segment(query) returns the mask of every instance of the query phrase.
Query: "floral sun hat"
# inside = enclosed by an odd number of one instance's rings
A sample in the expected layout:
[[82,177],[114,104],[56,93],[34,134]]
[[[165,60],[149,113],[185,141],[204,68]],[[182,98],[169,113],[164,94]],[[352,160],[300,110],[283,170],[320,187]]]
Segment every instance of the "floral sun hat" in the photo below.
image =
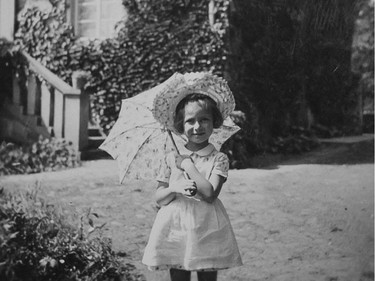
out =
[[157,95],[154,100],[152,111],[154,118],[166,128],[177,134],[179,134],[174,127],[174,122],[177,106],[182,99],[191,94],[196,93],[205,95],[211,98],[215,101],[224,121],[232,113],[235,107],[235,101],[232,93],[226,81],[222,78],[208,72],[193,72],[184,74],[176,73],[165,82],[167,82],[163,89]]

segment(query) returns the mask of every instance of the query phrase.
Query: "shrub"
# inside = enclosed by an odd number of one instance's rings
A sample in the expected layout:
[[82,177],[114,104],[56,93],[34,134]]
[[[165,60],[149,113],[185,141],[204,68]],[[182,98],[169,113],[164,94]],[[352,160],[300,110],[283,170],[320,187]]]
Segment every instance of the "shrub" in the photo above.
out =
[[45,171],[52,171],[67,168],[77,167],[80,163],[76,152],[71,143],[61,139],[52,138],[50,139],[41,137],[38,141],[30,145],[23,146],[15,145],[17,144],[3,142],[0,146],[0,175],[21,174],[39,173]]
[[296,127],[292,127],[288,134],[275,138],[265,147],[265,151],[273,153],[292,154],[297,154],[310,151],[318,147],[320,143],[314,131],[308,130],[302,127]]
[[131,281],[142,280],[142,276],[134,272],[134,266],[130,264],[122,264],[120,260],[111,249],[111,240],[100,235],[90,238],[95,231],[99,231],[104,225],[94,226],[94,220],[98,215],[88,210],[86,214],[82,215],[76,225],[73,224],[74,216],[69,216],[60,205],[49,204],[39,196],[37,190],[26,193],[10,194],[0,190],[0,280],[36,280],[40,281],[47,280],[127,280]]

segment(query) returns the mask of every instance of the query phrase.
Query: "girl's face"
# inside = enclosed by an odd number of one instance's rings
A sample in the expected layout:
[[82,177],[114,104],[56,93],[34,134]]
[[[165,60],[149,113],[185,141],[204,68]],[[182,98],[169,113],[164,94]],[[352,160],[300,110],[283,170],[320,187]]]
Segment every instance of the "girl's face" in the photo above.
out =
[[213,131],[213,117],[211,112],[203,107],[200,103],[196,101],[186,103],[184,110],[184,133],[188,139],[190,145],[195,145],[197,149],[205,147],[208,143],[209,138]]

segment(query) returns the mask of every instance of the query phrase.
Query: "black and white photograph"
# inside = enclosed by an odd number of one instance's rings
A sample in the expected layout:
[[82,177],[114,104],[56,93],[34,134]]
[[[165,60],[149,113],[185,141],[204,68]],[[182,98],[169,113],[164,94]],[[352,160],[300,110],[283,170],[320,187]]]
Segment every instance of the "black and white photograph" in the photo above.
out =
[[0,281],[374,281],[374,0],[0,0]]

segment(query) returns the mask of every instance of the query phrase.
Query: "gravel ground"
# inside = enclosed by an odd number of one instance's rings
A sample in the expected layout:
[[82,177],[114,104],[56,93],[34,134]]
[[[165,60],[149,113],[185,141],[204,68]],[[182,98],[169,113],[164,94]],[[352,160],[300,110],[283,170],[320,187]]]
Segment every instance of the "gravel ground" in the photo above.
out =
[[[327,144],[312,152],[294,157],[265,157],[259,162],[268,164],[256,169],[230,170],[229,179],[223,188],[220,197],[226,207],[232,223],[243,259],[244,266],[219,272],[219,280],[249,281],[253,280],[302,281],[365,281],[374,280],[374,145],[372,136],[370,138]],[[149,272],[140,262],[141,257],[156,213],[152,199],[155,183],[150,181],[130,181],[123,185],[118,185],[117,166],[114,160],[85,161],[82,167],[63,171],[30,175],[0,177],[0,185],[7,190],[19,190],[32,188],[37,183],[45,196],[75,208],[80,212],[90,207],[100,215],[98,223],[107,222],[104,235],[112,237],[114,250],[126,255],[124,259],[135,264],[148,281],[160,281],[169,280],[167,272]]]

